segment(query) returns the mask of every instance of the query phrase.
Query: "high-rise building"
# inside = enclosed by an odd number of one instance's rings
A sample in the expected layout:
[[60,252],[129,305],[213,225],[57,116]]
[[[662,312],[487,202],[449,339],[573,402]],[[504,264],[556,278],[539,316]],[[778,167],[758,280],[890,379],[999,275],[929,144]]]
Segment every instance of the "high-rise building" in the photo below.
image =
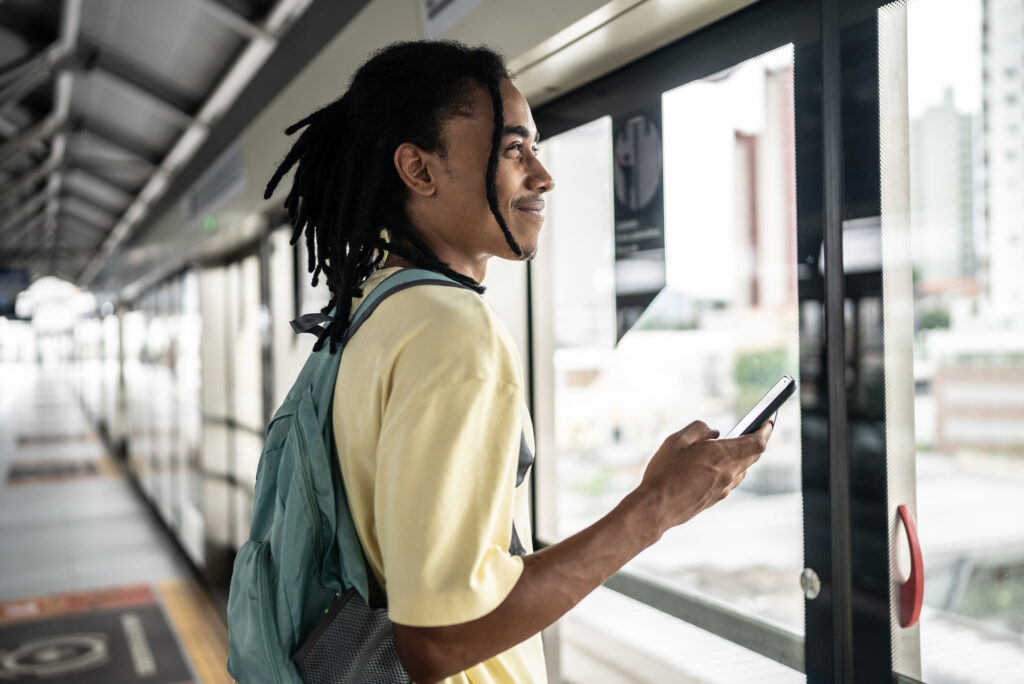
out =
[[989,258],[989,292],[994,314],[1010,322],[1024,314],[1024,190],[1024,30],[1024,0],[983,0],[982,38],[983,64],[982,83],[986,173],[987,243]]
[[975,253],[973,223],[972,117],[958,112],[954,107],[952,90],[947,90],[942,103],[931,107],[919,118],[912,120],[910,126],[910,189],[914,263],[922,282],[946,281],[975,277]]

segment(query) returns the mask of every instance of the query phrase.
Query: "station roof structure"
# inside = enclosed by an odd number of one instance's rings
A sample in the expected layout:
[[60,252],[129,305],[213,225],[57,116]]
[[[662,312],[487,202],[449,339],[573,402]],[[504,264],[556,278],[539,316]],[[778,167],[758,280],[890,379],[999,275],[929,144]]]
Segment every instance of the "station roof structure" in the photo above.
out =
[[116,249],[184,192],[195,179],[295,73],[299,72],[366,2],[339,2],[332,0],[6,0],[0,3],[0,289],[7,279],[18,289],[47,274],[86,286]]

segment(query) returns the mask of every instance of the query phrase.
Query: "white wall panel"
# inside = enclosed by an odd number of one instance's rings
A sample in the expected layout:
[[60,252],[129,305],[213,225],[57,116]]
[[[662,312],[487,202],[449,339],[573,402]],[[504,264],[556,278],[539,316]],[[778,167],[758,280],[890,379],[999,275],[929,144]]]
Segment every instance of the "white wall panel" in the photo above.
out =
[[262,394],[261,324],[259,259],[256,255],[252,255],[239,262],[229,266],[231,288],[228,298],[229,306],[234,309],[229,315],[231,326],[228,330],[228,353],[234,368],[231,375],[232,389],[232,416],[238,423],[254,430],[263,430]]
[[[311,349],[314,339],[311,335],[296,335],[291,328],[289,321],[307,311],[295,311],[293,248],[289,243],[290,228],[273,232],[270,237],[270,322],[272,339],[274,384],[274,410],[282,403]],[[308,276],[300,274],[303,279]]]
[[226,271],[222,268],[201,269],[199,276],[200,311],[202,335],[201,347],[202,387],[202,411],[204,415],[223,418],[228,416],[227,394],[228,388],[228,378],[225,363],[225,350],[228,343],[225,334],[226,327],[225,318],[227,314],[226,299]]

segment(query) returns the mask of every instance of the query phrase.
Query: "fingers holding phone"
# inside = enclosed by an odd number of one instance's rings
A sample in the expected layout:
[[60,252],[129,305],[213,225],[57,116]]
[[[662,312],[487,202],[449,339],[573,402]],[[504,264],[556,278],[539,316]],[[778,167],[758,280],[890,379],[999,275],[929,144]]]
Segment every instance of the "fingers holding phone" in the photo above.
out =
[[768,423],[763,430],[739,438],[729,439],[716,439],[718,433],[704,425],[693,424],[666,439],[649,463],[642,479],[641,488],[651,491],[659,503],[658,519],[662,521],[664,530],[683,523],[724,498],[742,481],[746,471],[757,459],[764,450],[771,428]]
[[756,462],[767,448],[779,407],[794,393],[795,383],[791,377],[785,375],[725,438],[718,439],[720,433],[700,421],[695,421],[665,440],[648,465],[640,487],[654,491],[661,505],[661,519],[665,520],[665,529],[683,523],[724,498],[744,480],[748,468]]

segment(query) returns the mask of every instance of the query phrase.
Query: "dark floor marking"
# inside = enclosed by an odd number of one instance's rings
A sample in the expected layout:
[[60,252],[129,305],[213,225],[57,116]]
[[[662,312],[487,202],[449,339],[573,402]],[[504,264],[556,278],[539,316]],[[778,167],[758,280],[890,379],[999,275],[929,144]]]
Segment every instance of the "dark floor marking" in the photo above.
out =
[[97,460],[56,460],[22,461],[12,463],[9,469],[7,483],[12,486],[45,482],[50,482],[82,477],[95,477],[108,474]]
[[19,434],[17,437],[17,446],[22,447],[27,447],[48,445],[63,444],[74,442],[97,442],[98,440],[95,434],[90,432],[72,433],[60,433],[46,432],[35,434]]
[[193,676],[176,638],[153,592],[146,586],[134,586],[111,590],[34,598],[0,604],[0,682],[58,681],[69,684],[107,684],[113,682],[159,684],[174,684],[193,681]]

